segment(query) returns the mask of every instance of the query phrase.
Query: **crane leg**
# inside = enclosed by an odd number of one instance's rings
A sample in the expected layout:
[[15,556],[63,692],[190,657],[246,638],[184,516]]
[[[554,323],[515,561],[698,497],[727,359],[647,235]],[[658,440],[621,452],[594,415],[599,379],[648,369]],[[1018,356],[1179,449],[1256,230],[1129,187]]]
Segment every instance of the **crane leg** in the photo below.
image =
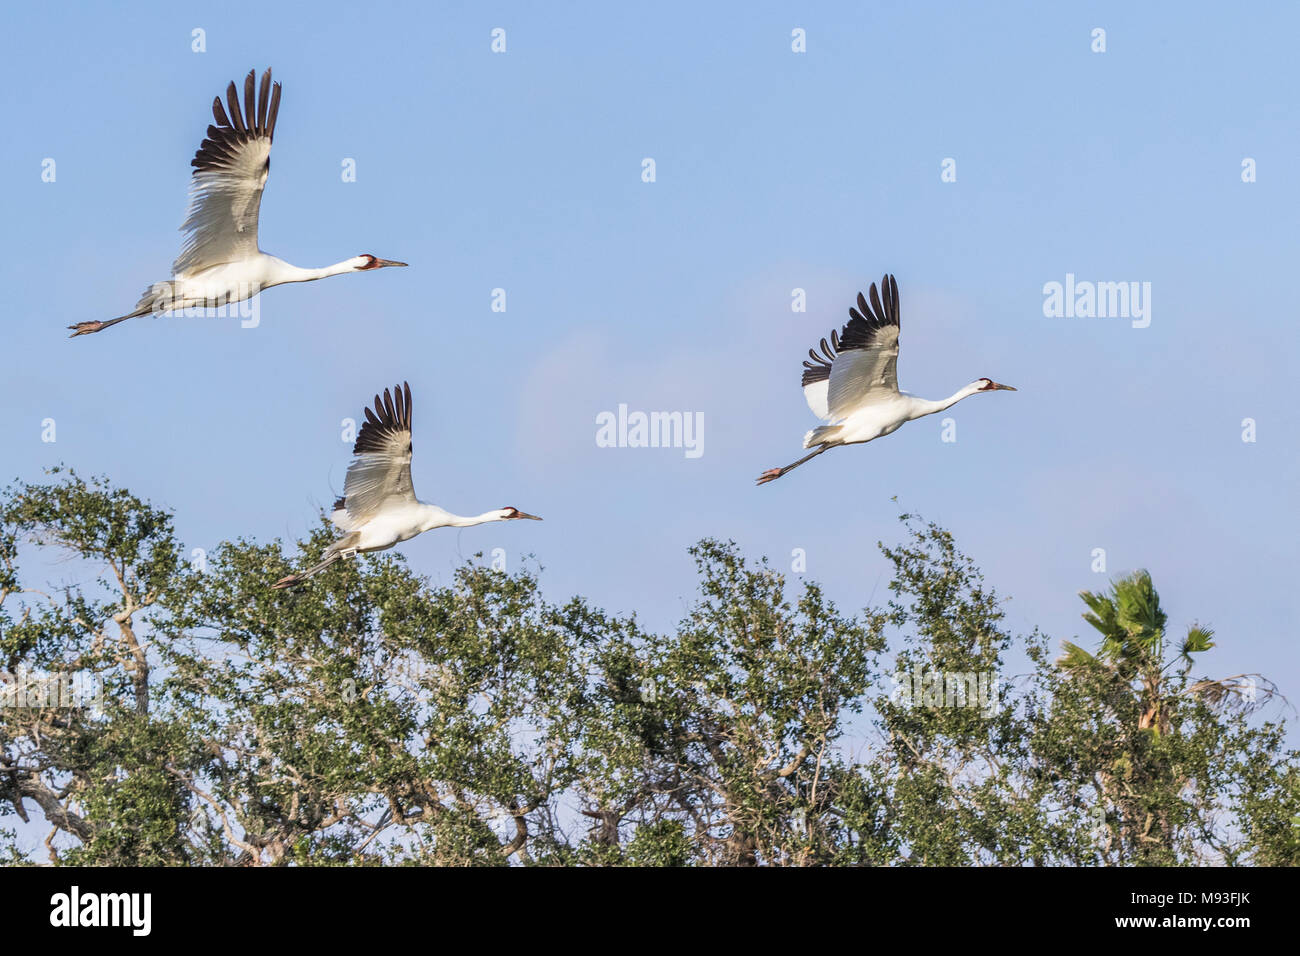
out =
[[146,308],[120,317],[104,321],[94,321],[82,322],[67,327],[73,331],[70,337],[75,337],[100,331],[131,318],[146,314],[153,310]]
[[342,552],[335,552],[316,565],[304,571],[286,576],[272,585],[272,589],[282,589],[298,583],[321,572],[343,557]]
[[811,453],[788,465],[781,468],[773,468],[766,471],[757,478],[757,484],[762,485],[775,480],[802,464],[808,461],[834,446],[828,443],[820,446]]
[[[298,583],[323,571],[339,560],[355,557],[359,552],[358,542],[360,536],[358,532],[352,532],[347,536],[341,538],[325,552],[321,561],[316,565],[301,572],[289,575],[272,584],[272,589],[282,589]],[[345,547],[338,546],[346,543]]]

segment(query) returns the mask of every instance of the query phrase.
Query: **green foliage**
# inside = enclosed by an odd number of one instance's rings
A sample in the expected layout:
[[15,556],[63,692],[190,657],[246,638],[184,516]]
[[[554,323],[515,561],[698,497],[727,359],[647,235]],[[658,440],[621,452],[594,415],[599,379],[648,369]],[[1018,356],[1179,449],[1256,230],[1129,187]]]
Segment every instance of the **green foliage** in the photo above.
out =
[[[1193,625],[1170,654],[1167,619],[1148,573],[1140,571],[1116,580],[1107,594],[1080,593],[1090,611],[1083,616],[1103,637],[1095,656],[1068,642],[1058,664],[1065,680],[1053,687],[1054,705],[1071,719],[1044,741],[1045,753],[1071,770],[1065,777],[1071,787],[1085,793],[1098,816],[1101,839],[1098,862],[1166,865],[1184,862],[1221,861],[1270,860],[1278,850],[1279,831],[1273,826],[1264,842],[1239,844],[1229,825],[1234,814],[1248,817],[1259,810],[1252,792],[1266,778],[1258,771],[1279,759],[1282,735],[1247,725],[1244,715],[1275,693],[1270,683],[1258,675],[1192,680],[1194,657],[1215,647],[1212,630]],[[1294,767],[1294,753],[1285,762]]]
[[[103,481],[58,472],[49,483],[12,486],[0,500],[0,676],[91,674],[103,689],[99,707],[0,706],[0,851],[5,860],[116,865],[870,865],[1250,863],[1287,866],[1300,862],[1300,771],[1279,724],[1251,722],[1249,711],[1273,689],[1252,675],[1193,679],[1193,661],[1215,647],[1211,630],[1194,626],[1172,647],[1152,579],[1142,571],[1082,600],[1101,641],[1093,652],[1070,643],[1055,662],[1042,635],[1016,638],[1005,629],[1001,600],[944,529],[905,516],[907,540],[881,549],[893,572],[887,606],[844,615],[813,582],[793,588],[765,562],[748,562],[734,543],[705,540],[693,548],[699,592],[673,634],[650,633],[579,598],[549,603],[532,569],[505,575],[471,560],[444,587],[427,584],[394,552],[341,563],[297,590],[268,587],[292,568],[282,545],[233,540],[212,551],[206,572],[186,566],[168,514]],[[57,582],[32,582],[22,566],[65,555]],[[324,521],[300,551],[316,555],[331,536]],[[1028,655],[1029,673],[1008,678],[1008,654]]]

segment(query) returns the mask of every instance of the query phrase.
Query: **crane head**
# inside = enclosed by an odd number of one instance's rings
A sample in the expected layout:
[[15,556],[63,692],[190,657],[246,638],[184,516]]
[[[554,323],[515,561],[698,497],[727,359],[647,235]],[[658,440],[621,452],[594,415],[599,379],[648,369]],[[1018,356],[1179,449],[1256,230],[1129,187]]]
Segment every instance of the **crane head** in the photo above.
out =
[[512,520],[521,519],[544,520],[538,516],[523,512],[518,509],[510,506],[501,509],[502,513],[502,520]]
[[1007,390],[1016,391],[1016,387],[998,383],[986,377],[978,380],[980,386],[979,391]]
[[367,271],[387,267],[406,267],[408,264],[404,262],[382,259],[370,254],[362,254],[356,258],[359,263],[356,267],[356,271]]

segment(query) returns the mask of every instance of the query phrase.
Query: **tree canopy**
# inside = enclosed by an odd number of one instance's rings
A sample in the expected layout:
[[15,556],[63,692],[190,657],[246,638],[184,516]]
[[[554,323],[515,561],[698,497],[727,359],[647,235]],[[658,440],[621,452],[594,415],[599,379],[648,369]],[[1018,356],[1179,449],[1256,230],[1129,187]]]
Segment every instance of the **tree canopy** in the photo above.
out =
[[[1199,676],[1217,640],[1205,626],[1171,635],[1151,576],[1139,571],[1082,598],[1085,619],[1098,633],[1093,649],[1006,630],[1001,599],[945,529],[903,514],[903,543],[880,546],[893,571],[886,606],[844,613],[812,582],[793,582],[729,542],[703,540],[690,550],[698,568],[698,594],[674,633],[660,635],[575,597],[552,603],[531,567],[508,574],[471,559],[447,587],[430,586],[394,551],[343,563],[297,590],[269,589],[299,559],[279,542],[227,541],[194,567],[177,540],[170,514],[103,480],[55,469],[46,483],[18,483],[0,495],[0,854],[11,862],[194,865],[446,864],[451,865],[1128,865],[1300,863],[1300,755],[1286,747],[1284,723],[1258,710],[1281,695],[1260,675]],[[331,536],[325,521],[297,550],[317,555]]]

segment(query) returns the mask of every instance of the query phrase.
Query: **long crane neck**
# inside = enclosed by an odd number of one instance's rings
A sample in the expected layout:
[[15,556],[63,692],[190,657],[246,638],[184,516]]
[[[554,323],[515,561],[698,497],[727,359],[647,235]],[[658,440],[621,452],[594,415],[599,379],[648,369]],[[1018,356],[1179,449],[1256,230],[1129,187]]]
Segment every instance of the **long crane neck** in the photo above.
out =
[[491,511],[475,516],[466,516],[452,515],[451,526],[458,527],[468,527],[502,519],[500,513],[496,511]]
[[441,527],[470,527],[493,521],[502,520],[505,512],[501,510],[495,510],[472,516],[466,516],[454,514],[434,505],[421,505],[425,512],[425,516],[422,530],[430,530]]
[[274,260],[269,270],[273,281],[267,284],[281,284],[310,281],[356,271],[359,264],[365,261],[359,257],[354,257],[334,264],[318,268],[305,268],[296,266],[278,259]]
[[980,383],[976,382],[962,388],[947,398],[939,400],[930,400],[912,397],[912,407],[909,420],[912,420],[946,410],[965,398],[976,393],[980,390]]

